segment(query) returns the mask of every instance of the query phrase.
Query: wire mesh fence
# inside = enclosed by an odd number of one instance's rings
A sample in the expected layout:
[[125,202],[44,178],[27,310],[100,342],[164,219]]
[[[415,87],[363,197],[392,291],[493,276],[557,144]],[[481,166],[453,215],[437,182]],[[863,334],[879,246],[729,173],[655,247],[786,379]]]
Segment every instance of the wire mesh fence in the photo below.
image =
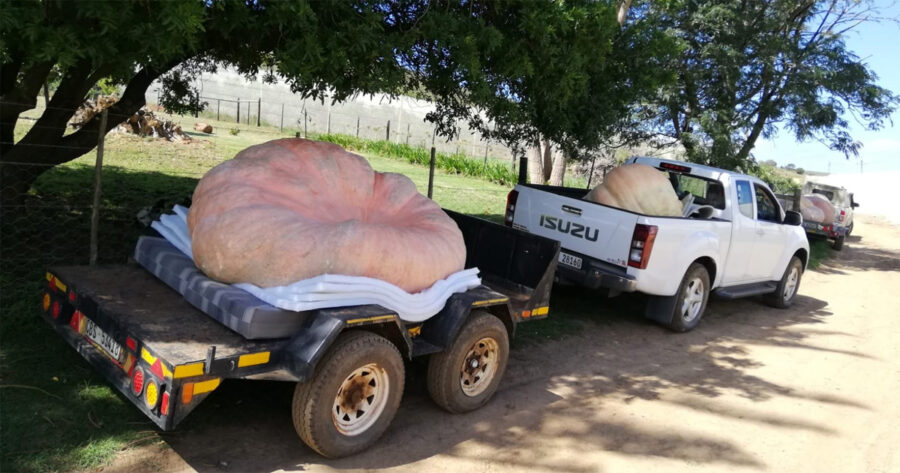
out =
[[[97,264],[125,263],[132,253],[137,238],[146,231],[150,222],[176,204],[188,205],[197,182],[210,169],[250,145],[301,133],[300,127],[256,126],[252,118],[249,124],[232,122],[230,116],[215,121],[206,114],[199,117],[173,116],[158,112],[159,116],[180,123],[184,137],[170,141],[150,134],[143,136],[133,134],[120,127],[105,135],[98,204],[94,206],[97,150],[93,150],[70,162],[54,167],[29,160],[15,161],[0,158],[4,176],[0,188],[4,196],[0,204],[0,295],[0,306],[7,307],[25,291],[36,291],[44,270],[51,265],[87,264],[91,261],[92,231],[96,234]],[[499,219],[509,187],[463,176],[437,171],[434,184],[434,199],[444,207]],[[401,172],[410,176],[423,194],[427,188],[427,167],[410,165],[401,158],[369,157],[376,169]],[[16,128],[15,141],[19,141],[41,122],[37,120],[43,110],[39,107],[23,114]],[[359,117],[360,139],[388,133],[387,124]],[[357,118],[334,114],[331,118],[332,132],[351,128],[356,134]],[[27,156],[37,156],[65,146],[63,141],[35,143]],[[328,132],[318,116],[307,129],[308,134]],[[215,127],[212,134],[194,131],[195,122],[209,122]],[[21,189],[21,182],[35,176],[33,183]],[[98,218],[92,223],[92,214],[96,210]]]

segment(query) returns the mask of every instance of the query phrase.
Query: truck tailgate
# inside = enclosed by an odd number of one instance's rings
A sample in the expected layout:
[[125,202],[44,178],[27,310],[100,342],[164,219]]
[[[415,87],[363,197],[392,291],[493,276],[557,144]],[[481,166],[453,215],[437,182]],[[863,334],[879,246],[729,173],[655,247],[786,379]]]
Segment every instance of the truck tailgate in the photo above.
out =
[[639,216],[633,213],[541,190],[536,186],[518,186],[519,194],[513,223],[516,227],[521,226],[531,233],[560,241],[563,253],[567,250],[585,255],[601,261],[622,267],[626,267],[629,248],[635,225]]

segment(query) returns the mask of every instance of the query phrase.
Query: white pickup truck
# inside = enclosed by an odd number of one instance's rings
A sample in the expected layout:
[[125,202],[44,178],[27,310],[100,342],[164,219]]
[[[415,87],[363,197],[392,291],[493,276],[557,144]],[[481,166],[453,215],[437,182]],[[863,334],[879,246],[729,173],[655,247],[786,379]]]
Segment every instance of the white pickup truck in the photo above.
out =
[[701,165],[653,158],[630,158],[629,163],[643,163],[666,173],[678,196],[687,204],[686,217],[662,217],[645,215],[584,200],[584,189],[524,184],[517,185],[508,195],[505,222],[508,226],[561,241],[557,280],[593,288],[608,288],[612,294],[637,291],[652,295],[645,315],[677,331],[690,331],[701,321],[711,291],[726,299],[765,294],[771,305],[784,309],[792,303],[808,260],[809,246],[799,213],[783,210],[772,191],[758,178]]

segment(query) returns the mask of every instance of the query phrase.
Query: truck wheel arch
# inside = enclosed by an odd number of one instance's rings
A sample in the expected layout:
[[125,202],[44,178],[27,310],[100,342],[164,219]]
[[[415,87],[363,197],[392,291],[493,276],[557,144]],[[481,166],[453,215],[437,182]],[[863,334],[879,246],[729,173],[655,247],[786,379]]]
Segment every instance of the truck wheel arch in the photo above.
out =
[[[806,270],[808,262],[808,252],[804,248],[800,248],[794,252],[792,256],[798,257],[801,261],[803,265],[803,269]],[[790,262],[790,257],[787,261]]]
[[[712,287],[716,287],[716,281],[717,271],[716,264],[712,257],[707,256],[703,256],[696,259],[689,264],[687,268],[690,268],[690,265],[694,263],[699,263],[705,267],[709,276],[710,286]],[[685,272],[688,270],[686,268]]]

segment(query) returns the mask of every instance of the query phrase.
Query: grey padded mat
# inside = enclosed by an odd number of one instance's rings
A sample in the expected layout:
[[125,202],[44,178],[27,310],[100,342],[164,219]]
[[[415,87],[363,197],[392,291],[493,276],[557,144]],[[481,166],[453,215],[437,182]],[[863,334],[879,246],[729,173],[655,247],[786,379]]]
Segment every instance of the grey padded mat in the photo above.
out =
[[139,264],[182,295],[191,304],[214,319],[248,339],[284,338],[292,336],[301,328],[309,313],[289,311],[275,307],[236,287],[210,279],[197,268],[191,258],[180,251],[164,238],[144,236],[139,239],[135,249],[135,259]]

